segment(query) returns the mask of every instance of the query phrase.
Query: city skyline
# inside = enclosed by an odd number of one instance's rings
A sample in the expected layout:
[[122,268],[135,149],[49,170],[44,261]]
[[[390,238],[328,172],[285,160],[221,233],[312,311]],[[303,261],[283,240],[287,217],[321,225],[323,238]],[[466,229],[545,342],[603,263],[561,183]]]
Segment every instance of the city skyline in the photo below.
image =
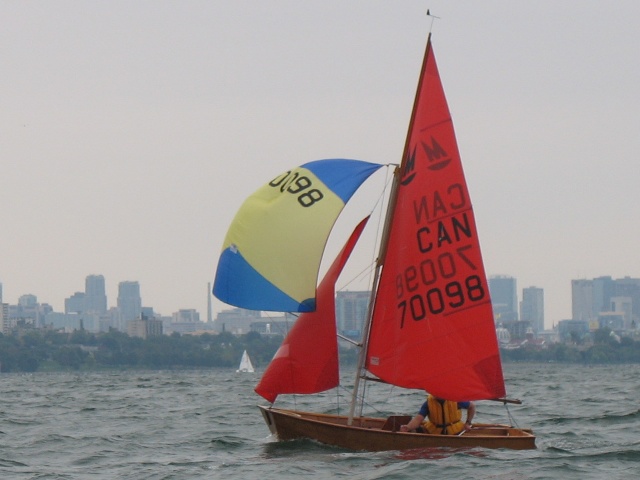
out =
[[[550,330],[563,320],[596,320],[601,312],[623,312],[629,325],[635,313],[633,303],[640,303],[640,279],[627,276],[615,279],[610,276],[602,275],[589,279],[572,279],[570,286],[572,313],[565,318],[549,320],[546,315],[544,307],[545,289],[537,286],[517,287],[517,277],[502,274],[488,276],[496,324],[521,320],[530,321],[535,333],[541,332],[540,325],[545,330]],[[180,308],[167,312],[158,312],[152,304],[146,305],[142,302],[140,283],[136,281],[118,281],[118,296],[115,304],[109,305],[107,296],[103,294],[106,283],[103,275],[90,274],[85,277],[85,292],[75,292],[64,299],[65,308],[58,313],[92,313],[102,315],[115,308],[119,311],[118,328],[126,332],[126,323],[130,320],[138,319],[152,311],[153,316],[166,318],[172,316],[179,318],[200,316],[200,310],[191,307]],[[369,291],[351,290],[337,290],[336,314],[339,324],[341,319],[359,317],[366,311],[366,304],[370,298]],[[18,296],[15,303],[8,302],[3,297],[4,284],[0,280],[0,304],[17,305],[23,303],[30,305],[52,305],[47,302],[40,302],[37,294],[25,293]],[[211,321],[216,320],[219,313],[233,316],[236,307],[228,306],[212,316]],[[340,329],[347,332],[354,327],[339,325]],[[607,305],[606,301],[612,301],[611,305]],[[618,294],[613,295],[617,288]],[[59,311],[52,307],[53,312]]]
[[[6,179],[0,194],[3,209],[0,274],[8,301],[30,291],[60,311],[65,297],[81,289],[85,272],[100,272],[106,279],[139,280],[145,302],[164,312],[188,306],[207,312],[206,284],[212,282],[226,230],[244,199],[271,178],[303,162],[323,158],[354,158],[385,164],[400,162],[425,43],[431,25],[434,49],[453,119],[476,220],[486,272],[512,274],[522,286],[534,285],[545,289],[546,323],[571,316],[570,279],[594,277],[604,271],[615,277],[640,274],[635,240],[640,234],[635,208],[640,201],[635,174],[640,141],[635,129],[640,103],[640,66],[637,61],[639,1],[621,0],[602,9],[600,3],[571,0],[564,2],[451,2],[433,0],[428,6],[439,19],[427,18],[425,2],[362,2],[269,0],[262,2],[174,2],[162,6],[141,2],[0,2],[0,14],[5,21],[0,59],[3,65],[2,158]],[[352,201],[326,250],[329,263],[356,223],[369,212],[385,182],[372,178],[372,186]],[[371,259],[370,250],[365,254],[355,252],[343,278],[354,278]],[[107,283],[107,298],[116,299],[116,284]],[[213,313],[228,307],[213,299]]]

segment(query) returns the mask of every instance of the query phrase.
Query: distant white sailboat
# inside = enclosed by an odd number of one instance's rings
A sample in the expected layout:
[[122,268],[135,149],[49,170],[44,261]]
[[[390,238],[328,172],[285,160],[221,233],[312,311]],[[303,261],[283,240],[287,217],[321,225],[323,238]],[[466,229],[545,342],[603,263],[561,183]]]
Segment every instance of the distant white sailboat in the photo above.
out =
[[246,350],[244,350],[240,363],[239,367],[236,372],[239,372],[254,373],[255,371],[249,356]]

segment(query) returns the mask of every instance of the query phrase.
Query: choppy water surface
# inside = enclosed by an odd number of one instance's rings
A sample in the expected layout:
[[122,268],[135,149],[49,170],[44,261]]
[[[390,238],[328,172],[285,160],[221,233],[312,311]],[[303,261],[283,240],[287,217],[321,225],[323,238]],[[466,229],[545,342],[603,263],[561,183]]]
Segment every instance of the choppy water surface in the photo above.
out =
[[[559,365],[505,364],[509,396],[523,399],[524,405],[508,407],[519,427],[532,427],[538,437],[536,451],[489,450],[362,453],[326,447],[310,441],[274,442],[255,405],[262,402],[252,389],[260,374],[239,374],[232,370],[26,374],[4,374],[0,376],[0,479],[156,479],[225,478],[294,480],[303,475],[360,479],[471,478],[513,479],[574,478],[635,478],[640,470],[640,386],[636,365],[586,367]],[[408,392],[382,385],[372,387],[373,407],[382,414],[416,412],[424,397],[418,392]],[[477,422],[505,422],[509,416],[502,405],[480,401]],[[327,411],[326,400],[287,397],[278,405]],[[372,407],[364,413],[377,414]],[[347,408],[344,399],[338,408]]]

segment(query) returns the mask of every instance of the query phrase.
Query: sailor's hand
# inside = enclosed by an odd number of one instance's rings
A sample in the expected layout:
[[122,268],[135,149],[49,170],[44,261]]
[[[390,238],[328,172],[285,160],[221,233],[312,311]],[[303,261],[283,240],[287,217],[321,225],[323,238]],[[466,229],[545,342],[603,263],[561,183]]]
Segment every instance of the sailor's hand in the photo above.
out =
[[401,425],[400,427],[400,431],[403,432],[408,432],[409,430],[408,425]]

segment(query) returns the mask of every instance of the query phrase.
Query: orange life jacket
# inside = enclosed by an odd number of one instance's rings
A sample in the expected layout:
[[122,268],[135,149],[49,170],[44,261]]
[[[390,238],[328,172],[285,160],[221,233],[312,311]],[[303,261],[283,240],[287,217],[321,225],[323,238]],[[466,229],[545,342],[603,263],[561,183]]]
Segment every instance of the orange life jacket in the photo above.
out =
[[425,431],[431,434],[441,434],[456,435],[464,429],[464,422],[462,422],[462,411],[458,407],[457,402],[438,399],[432,395],[427,395],[428,415],[428,420],[423,422],[423,427]]

